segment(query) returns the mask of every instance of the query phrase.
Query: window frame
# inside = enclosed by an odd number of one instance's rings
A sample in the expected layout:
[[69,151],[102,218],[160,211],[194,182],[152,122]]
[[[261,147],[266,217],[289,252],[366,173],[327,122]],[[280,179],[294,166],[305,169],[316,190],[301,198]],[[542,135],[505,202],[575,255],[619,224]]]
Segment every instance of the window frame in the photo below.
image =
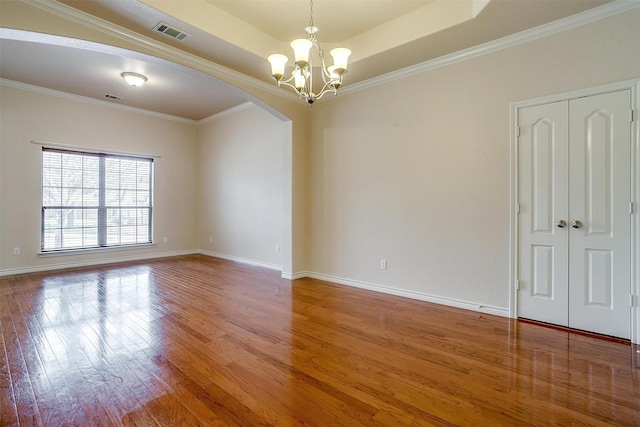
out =
[[[41,153],[41,199],[40,255],[57,254],[72,252],[85,251],[122,249],[153,245],[153,231],[154,157],[125,154],[85,151],[78,149],[57,148],[43,146]],[[81,171],[82,175],[81,186],[75,188],[83,192],[83,198],[85,190],[93,190],[98,192],[98,204],[85,205],[84,199],[80,204],[65,205],[60,195],[60,205],[45,204],[45,188],[59,188],[62,194],[64,190],[74,187],[65,187],[62,180],[64,167],[61,160],[60,186],[45,186],[45,155],[48,151],[63,154],[81,156],[83,164]],[[137,182],[140,176],[144,177],[147,173],[140,175],[136,172],[135,205],[122,205],[123,194],[119,194],[117,203],[108,203],[106,195],[108,191],[126,192],[128,189],[121,184],[123,173],[120,168],[116,174],[119,183],[117,187],[109,187],[106,177],[107,173],[107,166],[108,160],[135,161],[137,169],[138,162],[149,164],[148,179],[148,186],[144,186],[143,190],[137,190]],[[83,212],[94,209],[96,213],[95,227],[84,227],[84,221],[81,227],[65,227],[64,220],[59,218],[59,227],[46,228],[47,210],[53,209],[62,210],[79,210]],[[46,234],[47,230],[56,229],[62,232],[75,228],[82,228],[81,245],[65,247],[63,243],[56,247],[47,246]],[[86,158],[98,158],[98,187],[90,187],[84,183],[84,163]],[[122,212],[134,210],[134,225],[136,230],[134,242],[122,242],[123,225],[122,220]],[[96,228],[96,244],[85,244],[85,228]],[[118,211],[118,225],[109,225],[107,219],[109,212]],[[118,243],[109,243],[109,233],[117,229]],[[147,194],[148,203],[140,205],[137,198],[138,193]],[[138,224],[139,215],[141,211],[147,215],[146,223]],[[138,239],[138,230],[142,226],[146,231],[146,235],[142,233],[143,240]],[[59,238],[64,242],[64,234]],[[82,214],[83,222],[86,215]],[[118,168],[123,164],[118,163]]]

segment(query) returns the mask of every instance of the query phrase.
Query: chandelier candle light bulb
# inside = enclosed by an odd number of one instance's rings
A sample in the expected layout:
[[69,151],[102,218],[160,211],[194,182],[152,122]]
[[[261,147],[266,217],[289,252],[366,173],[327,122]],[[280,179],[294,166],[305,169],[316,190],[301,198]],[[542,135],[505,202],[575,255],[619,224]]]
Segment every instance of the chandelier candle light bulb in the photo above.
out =
[[[305,29],[308,38],[293,40],[290,45],[294,51],[294,68],[289,78],[285,78],[285,71],[288,60],[287,56],[280,54],[272,54],[267,58],[271,65],[272,76],[279,87],[283,85],[288,86],[296,91],[300,98],[310,105],[327,93],[337,94],[338,88],[342,86],[343,75],[348,71],[348,61],[351,51],[345,48],[334,48],[330,53],[333,59],[334,65],[326,67],[323,50],[315,36],[318,30],[313,24],[313,0],[310,0],[310,23]],[[323,86],[317,94],[313,92],[313,65],[310,56],[310,51],[313,46],[318,50],[317,55],[321,61],[321,75]]]
[[341,86],[341,81],[340,76],[335,70],[335,65],[331,65],[333,66],[329,66],[327,70],[329,74],[332,84],[336,90]]
[[333,58],[334,62],[334,68],[333,70],[336,74],[341,75],[347,71],[348,59],[351,53],[350,49],[342,48],[336,48],[332,50],[331,49],[330,53]]
[[268,61],[271,63],[272,69],[272,75],[275,80],[278,81],[284,76],[285,72],[285,67],[288,60],[287,56],[280,54],[273,54],[268,57]]
[[296,39],[289,44],[293,48],[295,57],[295,63],[298,67],[303,68],[309,63],[309,56],[310,50],[313,45],[311,41],[307,39]]
[[303,91],[305,87],[305,82],[306,84],[305,77],[301,69],[297,68],[298,69],[295,69],[293,73],[294,79],[294,84],[295,88],[299,91]]

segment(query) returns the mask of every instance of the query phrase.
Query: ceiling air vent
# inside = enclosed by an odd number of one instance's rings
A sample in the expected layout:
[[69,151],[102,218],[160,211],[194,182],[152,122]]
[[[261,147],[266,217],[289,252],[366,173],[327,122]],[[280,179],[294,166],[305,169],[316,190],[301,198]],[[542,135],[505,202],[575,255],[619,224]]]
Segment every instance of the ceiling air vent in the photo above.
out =
[[191,35],[172,26],[163,22],[159,22],[153,29],[153,31],[159,32],[176,39],[182,41]]
[[123,99],[124,98],[115,95],[109,94],[105,94],[104,97],[110,100],[118,101],[122,101]]

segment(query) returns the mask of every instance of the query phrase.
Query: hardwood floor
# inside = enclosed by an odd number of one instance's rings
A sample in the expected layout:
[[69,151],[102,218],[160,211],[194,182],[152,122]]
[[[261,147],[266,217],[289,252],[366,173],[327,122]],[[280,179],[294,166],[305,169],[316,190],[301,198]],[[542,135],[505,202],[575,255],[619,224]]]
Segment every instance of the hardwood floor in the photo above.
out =
[[443,426],[640,425],[640,348],[634,346],[502,318],[307,279],[283,281],[277,272],[196,255],[129,264],[0,278],[0,426],[69,426],[74,425],[199,426]]

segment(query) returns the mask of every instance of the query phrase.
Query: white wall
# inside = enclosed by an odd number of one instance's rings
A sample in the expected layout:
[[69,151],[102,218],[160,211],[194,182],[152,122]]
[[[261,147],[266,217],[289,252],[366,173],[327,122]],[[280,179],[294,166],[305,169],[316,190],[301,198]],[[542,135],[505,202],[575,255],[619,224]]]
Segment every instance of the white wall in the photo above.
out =
[[[339,96],[331,101],[314,106],[312,141],[312,202],[311,271],[313,275],[346,283],[457,304],[467,302],[506,315],[509,302],[510,123],[509,106],[511,102],[634,78],[640,76],[640,10],[636,10],[541,39],[430,71],[374,88]],[[388,270],[380,270],[380,259],[388,260]]]
[[[178,253],[195,250],[197,178],[197,129],[195,124],[178,122],[97,105],[0,85],[0,149],[2,153],[0,167],[2,199],[0,203],[0,272],[5,274],[53,266],[81,264],[106,260]],[[109,151],[142,153],[162,156],[155,161],[154,224],[156,247],[59,256],[38,256],[40,243],[41,179],[41,146],[32,144],[32,139]],[[13,256],[13,247],[21,247],[21,255]],[[161,243],[166,235],[168,243]]]
[[282,269],[283,207],[284,142],[290,126],[256,106],[249,108],[221,118],[200,126],[199,171],[199,204],[198,245],[205,253],[248,261],[278,269]]

